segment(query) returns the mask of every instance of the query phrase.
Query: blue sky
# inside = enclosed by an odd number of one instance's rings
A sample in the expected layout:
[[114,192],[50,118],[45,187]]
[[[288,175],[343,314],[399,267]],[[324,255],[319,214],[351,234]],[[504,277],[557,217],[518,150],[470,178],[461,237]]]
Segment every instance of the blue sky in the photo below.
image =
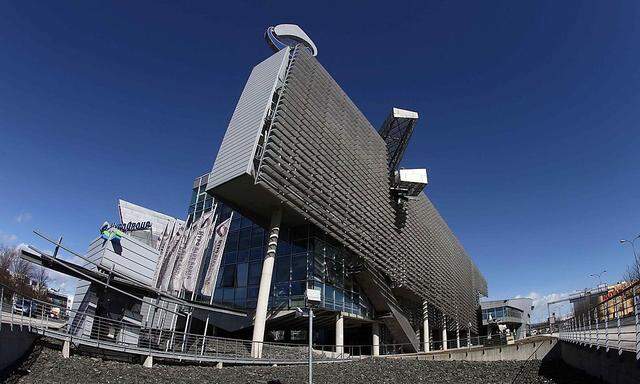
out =
[[271,54],[261,36],[267,26],[285,22],[299,23],[317,43],[320,60],[374,125],[378,127],[392,106],[418,110],[422,118],[405,156],[404,167],[428,167],[431,181],[426,191],[489,281],[490,297],[558,295],[596,283],[589,275],[606,269],[605,280],[619,280],[633,255],[617,240],[640,233],[639,153],[640,39],[640,4],[632,1],[606,2],[427,2],[380,4],[369,2],[333,2],[308,7],[299,2],[240,2],[236,4],[157,2],[1,2],[0,9],[0,242],[45,245],[30,233],[34,227],[54,236],[63,235],[70,246],[83,251],[104,220],[116,220],[116,198],[122,198],[176,216],[184,216],[193,178],[210,169],[227,124],[251,67]]

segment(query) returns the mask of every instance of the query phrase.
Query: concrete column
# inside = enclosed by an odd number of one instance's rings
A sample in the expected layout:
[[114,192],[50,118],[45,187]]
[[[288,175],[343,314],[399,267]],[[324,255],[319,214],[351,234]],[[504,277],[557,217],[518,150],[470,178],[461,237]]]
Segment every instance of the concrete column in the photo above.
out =
[[252,341],[252,357],[257,358],[261,358],[262,354],[262,348],[263,344],[267,312],[275,257],[282,214],[281,208],[273,212],[271,219],[269,235],[269,241],[265,258],[263,264],[256,308]]
[[423,351],[427,352],[430,351],[430,333],[429,324],[428,309],[428,305],[427,301],[423,301],[423,328],[422,332],[424,336],[423,343]]
[[461,347],[460,340],[460,334],[459,323],[456,319],[456,347],[459,348]]
[[147,356],[144,358],[143,367],[148,368],[152,368],[153,364],[153,356]]
[[62,351],[62,355],[65,359],[70,357],[70,342],[69,340],[65,340],[63,343]]
[[380,328],[379,324],[374,322],[373,324],[372,322],[372,355],[375,356],[379,356],[379,350]]
[[443,319],[442,338],[442,350],[446,350],[448,349],[447,342],[447,330],[446,317],[447,316],[443,315]]
[[344,353],[344,317],[340,311],[336,316],[336,353],[339,355]]

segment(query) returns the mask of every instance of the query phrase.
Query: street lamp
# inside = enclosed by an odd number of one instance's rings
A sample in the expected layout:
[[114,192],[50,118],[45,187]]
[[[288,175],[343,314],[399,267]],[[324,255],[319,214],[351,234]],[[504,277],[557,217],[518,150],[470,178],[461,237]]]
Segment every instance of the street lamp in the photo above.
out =
[[631,244],[634,255],[634,256],[636,263],[637,265],[638,263],[638,259],[637,252],[635,246],[635,241],[639,239],[637,238],[640,238],[640,234],[631,240],[621,239],[619,242],[622,244]]
[[602,284],[602,275],[606,273],[608,271],[604,270],[599,273],[595,274],[590,274],[590,276],[598,279],[599,283],[597,287],[595,288],[599,288]]

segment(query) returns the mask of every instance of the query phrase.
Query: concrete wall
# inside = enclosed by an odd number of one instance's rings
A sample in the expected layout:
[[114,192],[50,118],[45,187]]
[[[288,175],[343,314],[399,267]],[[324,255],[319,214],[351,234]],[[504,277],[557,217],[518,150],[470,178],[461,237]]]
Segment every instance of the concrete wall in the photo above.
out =
[[616,384],[636,383],[640,382],[640,369],[633,353],[624,351],[620,355],[617,350],[611,349],[607,353],[603,347],[597,349],[594,347],[584,346],[564,341],[559,341],[559,350],[561,359],[567,364],[607,383]]
[[611,349],[607,353],[604,348],[596,348],[558,340],[551,337],[528,338],[514,344],[496,347],[473,347],[469,349],[457,349],[424,353],[383,356],[385,358],[396,359],[469,361],[517,361],[534,360],[555,361],[560,360],[566,364],[606,383],[613,384],[627,384],[640,382],[640,364],[636,361],[634,353],[626,352],[619,354],[617,350]]
[[405,358],[421,360],[428,360],[475,361],[516,361],[533,360],[554,359],[559,358],[557,345],[558,341],[554,338],[537,338],[527,340],[510,345],[506,345],[497,347],[473,347],[468,349],[464,348],[413,354],[408,354],[392,356],[385,356],[388,358]]
[[14,326],[12,331],[8,324],[1,324],[0,331],[0,377],[5,371],[5,370],[22,358],[30,349],[37,337],[37,336],[28,331],[28,327],[23,327],[21,331],[19,326]]

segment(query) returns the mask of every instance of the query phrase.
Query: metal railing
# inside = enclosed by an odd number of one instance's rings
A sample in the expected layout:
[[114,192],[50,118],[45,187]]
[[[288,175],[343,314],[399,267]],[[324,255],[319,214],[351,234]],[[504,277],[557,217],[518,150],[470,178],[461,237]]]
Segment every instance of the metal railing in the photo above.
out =
[[611,349],[617,350],[620,355],[624,350],[635,353],[636,359],[640,361],[640,282],[634,282],[619,292],[597,304],[580,311],[573,316],[563,321],[558,330],[559,338],[577,344],[598,348],[604,348],[607,352]]
[[[97,315],[89,311],[76,311],[57,307],[53,304],[20,295],[10,288],[0,285],[0,323],[8,323],[10,328],[26,329],[32,332],[82,345],[124,352],[155,356],[172,359],[198,361],[218,361],[256,363],[305,363],[308,357],[309,349],[307,345],[302,344],[271,342],[259,342],[262,346],[262,356],[259,360],[252,357],[252,346],[257,343],[250,340],[236,339],[175,331],[170,321],[167,328],[157,328],[149,327],[134,319],[113,319]],[[313,346],[313,357],[315,361],[331,361],[367,359],[374,355],[394,355],[414,352],[412,344],[381,344],[377,346],[371,345],[327,345],[317,344]],[[468,348],[495,343],[506,344],[506,339],[498,334],[491,337],[481,336],[453,338],[446,341],[447,349]],[[434,352],[442,349],[442,341],[430,341],[429,349]]]

